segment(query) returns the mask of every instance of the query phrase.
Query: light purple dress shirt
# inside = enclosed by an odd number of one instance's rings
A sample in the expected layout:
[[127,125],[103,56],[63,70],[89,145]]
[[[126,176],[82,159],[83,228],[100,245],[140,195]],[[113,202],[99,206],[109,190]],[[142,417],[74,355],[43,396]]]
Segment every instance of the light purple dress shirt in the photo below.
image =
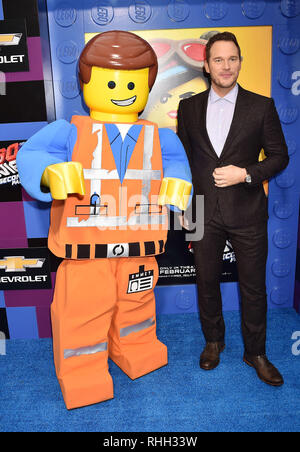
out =
[[225,96],[221,98],[211,87],[208,99],[207,113],[206,118],[206,124],[208,135],[216,153],[219,158],[223,149],[229,132],[233,117],[238,91],[238,85],[236,84],[234,88]]

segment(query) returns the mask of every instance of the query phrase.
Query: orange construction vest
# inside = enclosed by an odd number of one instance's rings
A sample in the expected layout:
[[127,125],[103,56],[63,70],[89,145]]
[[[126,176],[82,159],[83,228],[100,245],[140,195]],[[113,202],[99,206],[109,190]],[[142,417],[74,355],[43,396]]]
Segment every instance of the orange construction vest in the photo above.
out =
[[143,126],[129,162],[122,184],[120,180],[104,123],[94,120],[88,116],[73,116],[72,123],[77,127],[77,139],[72,156],[72,161],[81,162],[84,170],[85,188],[86,192],[85,196],[73,194],[63,201],[54,200],[52,204],[48,246],[53,253],[60,257],[72,259],[86,259],[120,257],[151,256],[163,253],[167,236],[168,223],[166,207],[162,207],[157,204],[163,173],[161,150],[157,125],[141,119],[135,123]]

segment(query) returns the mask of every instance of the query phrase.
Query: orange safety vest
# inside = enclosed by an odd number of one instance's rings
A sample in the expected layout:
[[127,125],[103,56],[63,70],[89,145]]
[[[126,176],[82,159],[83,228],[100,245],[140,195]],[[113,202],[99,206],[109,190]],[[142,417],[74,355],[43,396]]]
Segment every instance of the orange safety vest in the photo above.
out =
[[86,194],[83,196],[73,194],[63,201],[54,200],[52,204],[48,245],[51,251],[59,257],[75,259],[86,259],[120,257],[149,256],[163,253],[167,237],[168,223],[166,207],[162,207],[157,204],[163,173],[161,150],[157,125],[141,119],[135,123],[143,126],[129,162],[122,184],[121,184],[104,123],[94,120],[88,116],[73,116],[72,123],[77,127],[77,140],[73,151],[72,160],[83,164]]

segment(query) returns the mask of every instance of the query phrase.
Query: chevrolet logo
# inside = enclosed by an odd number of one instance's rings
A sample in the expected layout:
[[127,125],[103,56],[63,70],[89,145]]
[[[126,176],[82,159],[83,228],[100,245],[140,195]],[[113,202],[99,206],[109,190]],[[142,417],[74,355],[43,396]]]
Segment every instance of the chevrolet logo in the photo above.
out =
[[8,34],[0,34],[0,46],[7,46],[18,45],[22,36],[22,33],[10,33]]
[[23,256],[8,256],[10,257],[5,257],[2,259],[0,259],[0,268],[1,270],[5,270],[5,272],[25,272],[27,267],[28,268],[41,268],[45,262],[45,258],[29,258],[27,259]]

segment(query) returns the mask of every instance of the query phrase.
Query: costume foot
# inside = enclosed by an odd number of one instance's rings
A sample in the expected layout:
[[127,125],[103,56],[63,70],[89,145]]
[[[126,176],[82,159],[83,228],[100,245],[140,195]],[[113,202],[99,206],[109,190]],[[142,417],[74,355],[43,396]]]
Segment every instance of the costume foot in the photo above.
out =
[[87,374],[83,375],[69,375],[59,379],[59,381],[67,409],[72,409],[85,406],[90,405],[108,400],[114,398],[113,387],[113,382],[108,370],[105,373],[92,376]]
[[134,380],[159,368],[168,364],[167,347],[158,340],[154,342],[141,344],[122,344],[120,348],[112,344],[109,348],[109,357],[133,380]]

